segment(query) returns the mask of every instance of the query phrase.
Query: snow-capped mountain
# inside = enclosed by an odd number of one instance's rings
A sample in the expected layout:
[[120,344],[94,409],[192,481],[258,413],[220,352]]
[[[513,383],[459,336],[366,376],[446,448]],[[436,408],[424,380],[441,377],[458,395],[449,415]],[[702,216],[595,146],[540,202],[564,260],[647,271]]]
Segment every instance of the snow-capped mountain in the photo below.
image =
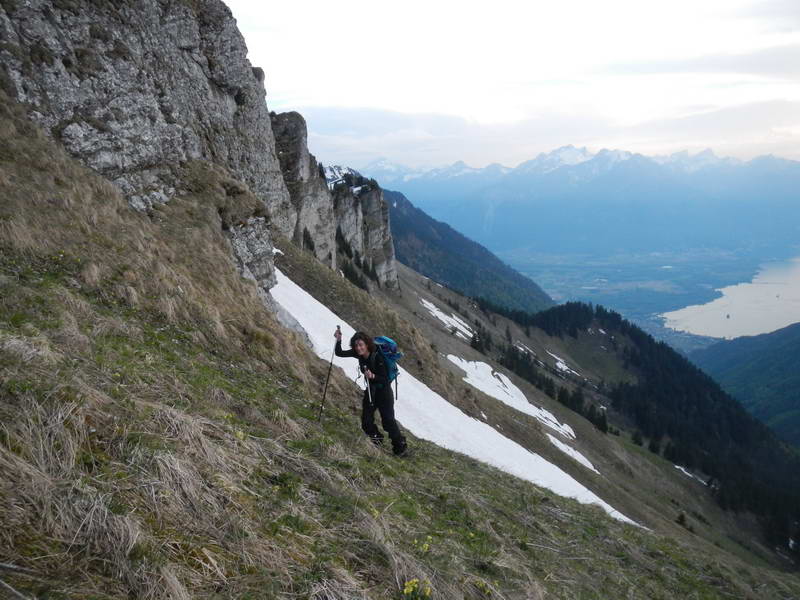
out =
[[741,164],[740,160],[729,157],[719,157],[709,148],[692,155],[686,150],[668,155],[664,156],[653,156],[652,159],[659,164],[669,166],[675,169],[691,173],[709,167],[714,167],[722,165],[736,166]]
[[564,166],[579,164],[592,159],[595,155],[588,151],[585,147],[577,148],[572,145],[567,145],[547,153],[540,153],[535,159],[521,163],[515,170],[519,172],[536,173],[546,173]]
[[447,166],[425,169],[415,169],[381,158],[371,162],[360,170],[364,175],[374,178],[386,188],[394,187],[407,193],[403,185],[412,181],[416,185],[434,182],[452,181],[467,177],[475,183],[484,179],[493,181],[506,175],[509,179],[542,176],[562,170],[571,171],[570,180],[597,176],[634,157],[648,161],[677,172],[691,173],[722,166],[738,166],[745,163],[737,159],[717,156],[710,148],[693,154],[686,150],[668,155],[649,156],[620,149],[602,149],[595,153],[584,147],[566,145],[546,153],[541,153],[533,159],[521,163],[512,169],[495,162],[483,168],[470,166],[461,160]]
[[425,169],[415,169],[407,166],[392,162],[385,158],[378,158],[364,166],[360,171],[368,176],[376,179],[381,185],[390,187],[397,182],[407,181],[420,175],[426,171]]
[[362,176],[359,172],[349,167],[338,165],[332,165],[324,167],[325,176],[329,186],[333,186],[344,181],[346,175],[357,177]]
[[602,149],[594,154],[586,149],[567,145],[508,170],[494,165],[480,169],[461,162],[392,183],[388,187],[403,193],[422,210],[498,253],[529,247],[555,252],[612,252],[618,249],[649,252],[680,248],[716,247],[730,249],[735,245],[758,244],[766,257],[770,248],[786,248],[797,244],[796,220],[800,215],[800,162],[765,156],[746,161],[716,156],[710,149],[695,153],[683,152],[653,157],[618,149]]
[[435,179],[447,179],[466,176],[469,175],[473,175],[482,171],[483,169],[471,167],[461,160],[451,165],[444,167],[433,169],[418,175],[417,178],[424,180]]

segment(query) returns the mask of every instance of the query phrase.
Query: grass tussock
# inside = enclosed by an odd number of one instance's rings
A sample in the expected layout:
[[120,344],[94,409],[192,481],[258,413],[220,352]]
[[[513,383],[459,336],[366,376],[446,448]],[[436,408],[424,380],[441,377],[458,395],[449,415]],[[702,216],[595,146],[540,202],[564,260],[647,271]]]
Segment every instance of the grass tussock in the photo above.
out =
[[[0,570],[0,580],[27,595],[54,598],[233,598],[396,599],[426,596],[443,599],[792,597],[799,589],[796,579],[702,553],[688,545],[610,520],[600,510],[562,499],[466,458],[418,441],[414,458],[399,461],[371,445],[358,430],[355,386],[338,372],[333,372],[324,422],[316,422],[319,392],[328,365],[311,355],[298,337],[278,327],[261,303],[252,284],[237,276],[224,228],[261,210],[247,189],[210,165],[188,165],[186,193],[148,216],[132,212],[115,188],[73,161],[25,120],[24,111],[5,100],[0,106],[0,130],[9,149],[0,158],[0,402],[0,561],[23,570]],[[390,314],[364,314],[359,322],[397,333],[402,344],[426,360],[434,356],[419,334]],[[329,292],[359,302],[358,292],[345,283]]]

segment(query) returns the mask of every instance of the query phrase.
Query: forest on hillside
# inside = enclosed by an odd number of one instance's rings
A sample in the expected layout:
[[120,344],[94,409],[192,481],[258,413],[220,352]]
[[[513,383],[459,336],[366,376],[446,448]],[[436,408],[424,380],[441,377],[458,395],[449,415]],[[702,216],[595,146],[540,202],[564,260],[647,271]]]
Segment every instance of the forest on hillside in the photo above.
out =
[[719,342],[705,349],[690,353],[690,359],[715,379],[724,389],[738,400],[755,416],[765,423],[783,439],[800,448],[800,373],[796,367],[800,353],[800,322],[767,334],[743,337]]
[[614,311],[580,302],[571,302],[534,314],[504,308],[484,299],[475,299],[482,309],[497,312],[525,328],[537,327],[553,337],[576,336],[592,326],[601,327],[617,338],[616,348],[626,367],[637,374],[638,383],[615,383],[607,390],[614,410],[631,420],[635,425],[634,440],[642,444],[646,438],[650,449],[672,462],[704,474],[711,493],[724,510],[751,512],[759,517],[766,537],[772,543],[785,545],[790,536],[796,533],[800,510],[800,454],[785,444],[766,426],[752,416],[710,377],[665,343],[658,341]]

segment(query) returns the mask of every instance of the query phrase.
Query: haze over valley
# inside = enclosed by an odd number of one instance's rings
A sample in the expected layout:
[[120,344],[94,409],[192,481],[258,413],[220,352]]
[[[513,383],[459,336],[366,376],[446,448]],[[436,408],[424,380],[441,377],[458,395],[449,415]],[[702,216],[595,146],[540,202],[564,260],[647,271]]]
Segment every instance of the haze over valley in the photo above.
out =
[[[511,168],[495,164],[479,169],[460,163],[434,170],[414,170],[379,160],[365,166],[363,172],[400,191],[422,209],[484,245],[521,272],[535,280],[557,301],[578,299],[602,304],[619,310],[657,336],[687,350],[708,341],[664,327],[663,313],[710,302],[721,295],[717,289],[750,281],[763,266],[800,255],[800,163],[771,156],[744,161],[716,156],[712,151],[648,157],[614,149],[594,152],[568,145]],[[708,335],[702,328],[689,327],[689,333]],[[784,301],[789,302],[792,294],[784,294]]]

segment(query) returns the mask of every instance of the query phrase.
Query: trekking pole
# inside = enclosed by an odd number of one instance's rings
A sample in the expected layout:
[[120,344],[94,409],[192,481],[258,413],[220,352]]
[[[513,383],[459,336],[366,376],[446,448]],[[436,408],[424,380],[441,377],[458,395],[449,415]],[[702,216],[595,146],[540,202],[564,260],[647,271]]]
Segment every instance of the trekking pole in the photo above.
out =
[[[318,421],[322,422],[321,420],[324,404],[326,397],[327,389],[332,368],[332,365],[335,352],[335,347],[332,353],[331,358],[324,388],[323,396],[321,401],[320,406],[318,417]],[[337,325],[337,332],[340,332],[340,327],[341,326]]]

